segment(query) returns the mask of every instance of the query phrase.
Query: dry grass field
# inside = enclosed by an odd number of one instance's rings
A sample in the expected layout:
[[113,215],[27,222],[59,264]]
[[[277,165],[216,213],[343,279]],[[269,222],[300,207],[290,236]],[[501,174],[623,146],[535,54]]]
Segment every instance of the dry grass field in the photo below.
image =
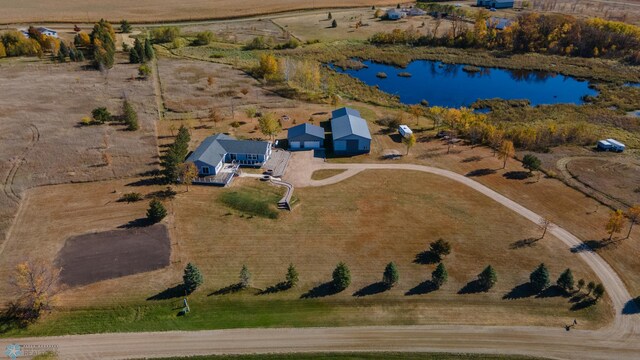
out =
[[584,159],[577,158],[570,161],[567,165],[568,171],[579,181],[598,191],[606,193],[617,199],[620,199],[629,204],[640,204],[640,162],[627,158],[627,162],[618,162],[605,159],[588,158]]
[[115,22],[125,19],[135,22],[151,22],[208,19],[222,19],[314,8],[331,8],[365,6],[389,4],[389,1],[373,0],[348,0],[303,2],[295,0],[280,0],[237,2],[232,2],[221,0],[208,1],[204,0],[191,0],[178,3],[167,0],[145,0],[134,2],[120,0],[105,2],[93,0],[86,1],[70,0],[63,2],[43,2],[35,0],[25,0],[18,2],[10,0],[0,0],[0,7],[4,10],[0,16],[0,24],[12,23],[39,22],[53,21],[58,22],[89,22],[102,18]]
[[[8,90],[0,98],[0,167],[0,180],[3,191],[0,197],[0,239],[3,239],[22,192],[27,189],[38,186],[71,182],[80,182],[133,176],[154,168],[157,162],[157,151],[154,121],[157,117],[152,82],[130,79],[136,74],[135,65],[118,64],[105,75],[97,71],[84,69],[78,64],[53,64],[46,61],[29,63],[18,59],[0,63],[0,76],[4,89]],[[105,106],[115,115],[121,115],[122,99],[126,94],[139,114],[140,130],[133,132],[123,131],[124,127],[120,125],[80,126],[80,119],[91,114],[94,107]]]
[[[421,32],[431,31],[434,19],[430,16],[411,17],[396,21],[386,21],[374,18],[375,11],[370,9],[361,9],[332,11],[332,18],[337,21],[338,27],[332,29],[331,24],[332,20],[328,20],[327,13],[313,13],[287,17],[277,17],[272,20],[302,41],[316,40],[327,41],[350,40],[366,40],[377,32],[388,32],[394,29],[405,29],[412,27]],[[450,29],[450,22],[444,20],[439,29],[439,34],[443,34]],[[360,21],[365,25],[356,29],[355,25]]]

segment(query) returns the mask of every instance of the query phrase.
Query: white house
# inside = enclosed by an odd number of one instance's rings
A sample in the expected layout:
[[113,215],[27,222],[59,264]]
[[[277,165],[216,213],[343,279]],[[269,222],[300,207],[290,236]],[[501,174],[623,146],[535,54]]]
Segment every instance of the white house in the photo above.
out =
[[[56,38],[58,38],[58,34],[57,31],[44,27],[37,27],[36,30],[42,34],[48,36]],[[20,31],[25,37],[29,37],[28,29],[21,29]]]

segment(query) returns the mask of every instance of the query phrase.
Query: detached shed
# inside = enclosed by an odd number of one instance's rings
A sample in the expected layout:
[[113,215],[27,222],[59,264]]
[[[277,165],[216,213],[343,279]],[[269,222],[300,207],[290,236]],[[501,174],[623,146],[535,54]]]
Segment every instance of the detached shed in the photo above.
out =
[[288,135],[287,137],[290,150],[319,149],[324,147],[325,132],[322,127],[314,125],[308,123],[304,123],[288,129]]
[[361,154],[370,152],[371,136],[366,120],[363,119],[358,111],[353,109],[344,107],[333,111],[331,123],[333,144],[334,152],[338,154]]
[[598,141],[597,145],[597,149],[603,151],[609,151],[622,152],[625,150],[626,146],[622,143],[614,139],[605,139],[607,140],[602,140]]

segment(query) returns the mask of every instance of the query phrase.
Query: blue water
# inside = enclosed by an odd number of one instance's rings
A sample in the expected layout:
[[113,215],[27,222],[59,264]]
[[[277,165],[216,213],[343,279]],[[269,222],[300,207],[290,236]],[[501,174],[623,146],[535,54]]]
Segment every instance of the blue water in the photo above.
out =
[[[403,104],[418,104],[424,99],[428,101],[430,106],[456,107],[469,106],[477,100],[497,98],[506,99],[528,99],[532,105],[564,103],[582,104],[584,95],[597,95],[597,91],[589,88],[589,82],[554,73],[512,70],[482,67],[480,72],[471,73],[463,71],[464,64],[446,64],[436,61],[418,60],[411,62],[405,69],[363,60],[367,68],[345,70],[331,66],[337,71],[348,74],[372,86],[378,85],[381,90],[398,96]],[[396,76],[403,71],[412,74],[409,78]],[[387,78],[382,79],[375,76],[380,72],[387,73]]]

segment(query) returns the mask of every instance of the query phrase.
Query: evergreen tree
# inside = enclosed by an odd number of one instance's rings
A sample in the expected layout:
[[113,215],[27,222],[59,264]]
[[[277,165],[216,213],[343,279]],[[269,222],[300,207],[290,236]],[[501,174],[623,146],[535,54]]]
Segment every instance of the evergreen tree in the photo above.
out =
[[334,19],[332,22],[332,28],[337,28],[337,21]]
[[149,207],[147,211],[147,219],[153,224],[160,222],[167,215],[167,211],[163,204],[159,200],[155,199],[150,202]]
[[107,107],[99,107],[92,110],[92,117],[95,122],[99,123],[103,123],[111,121],[113,117],[112,116],[110,112],[105,108]]
[[191,293],[196,290],[199,286],[203,284],[203,277],[200,271],[196,265],[192,263],[188,263],[184,271],[183,278],[183,283],[184,289],[188,292],[186,293]]
[[63,54],[65,57],[69,56],[70,52],[69,48],[67,46],[64,41],[61,41],[60,44],[59,52]]
[[386,265],[383,275],[383,279],[382,281],[387,287],[391,287],[395,285],[398,281],[399,277],[399,273],[397,267],[394,262],[391,262]]
[[559,277],[556,282],[557,285],[566,291],[570,291],[573,290],[574,286],[574,280],[573,275],[570,269],[566,269]]
[[161,164],[166,181],[172,183],[177,182],[179,175],[179,170],[178,165],[182,163],[188,153],[188,146],[190,139],[190,135],[188,130],[185,126],[181,126],[174,142],[163,157]]
[[534,155],[530,154],[526,154],[523,158],[522,163],[523,163],[523,167],[527,169],[530,173],[534,171],[538,171],[540,169],[541,165],[541,160],[537,157]]
[[120,31],[123,33],[131,33],[132,28],[129,22],[128,21],[123,19],[120,23]]
[[113,67],[115,54],[115,33],[111,24],[103,19],[102,19],[97,23],[95,24],[90,36],[91,42],[93,49],[93,64],[96,69],[102,69],[104,68],[109,69]]
[[131,48],[129,51],[129,60],[131,64],[140,63],[141,61],[139,55],[135,48]]
[[438,289],[443,285],[445,284],[448,278],[448,273],[443,263],[439,263],[435,270],[432,273],[432,281],[435,287]]
[[587,294],[591,294],[591,292],[595,289],[596,285],[595,282],[591,281],[587,284],[587,288],[588,292]]
[[79,62],[83,62],[85,61],[85,57],[83,51],[79,50],[77,56],[78,54],[77,59]]
[[286,278],[286,283],[288,287],[295,287],[297,284],[299,280],[299,276],[297,271],[293,264],[290,264],[287,271]]
[[494,286],[497,281],[497,274],[493,267],[489,264],[478,276],[478,281],[483,290],[485,290],[485,291],[490,289]]
[[134,42],[134,44],[133,48],[136,52],[138,55],[138,59],[139,59],[138,63],[142,63],[146,62],[146,60],[144,48],[142,43],[137,37]]
[[332,275],[334,287],[338,290],[341,291],[345,289],[349,286],[351,282],[351,278],[350,271],[346,264],[341,261],[334,270]]
[[530,275],[530,283],[532,287],[536,292],[540,292],[547,288],[550,284],[550,276],[548,270],[544,264],[545,263],[541,263]]
[[327,17],[329,21],[330,20],[332,19],[332,14],[333,13],[329,12]]
[[124,121],[127,126],[127,130],[132,131],[138,130],[139,128],[138,120],[136,111],[135,110],[131,104],[126,100],[125,100],[123,104]]
[[250,286],[251,282],[251,274],[248,269],[247,265],[243,265],[239,275],[240,281],[240,285],[242,288],[246,288]]
[[577,283],[577,287],[579,291],[581,291],[583,287],[584,289],[585,284],[586,284],[584,279],[580,279]]
[[59,51],[57,57],[58,62],[63,63],[67,62],[66,61],[66,59],[64,55],[61,51]]
[[146,38],[145,41],[144,46],[144,50],[145,56],[147,60],[152,60],[154,57],[155,56],[153,47],[152,46],[149,38]]
[[72,62],[76,62],[77,60],[77,54],[75,50],[76,49],[71,48],[69,51],[69,55],[70,59]]

